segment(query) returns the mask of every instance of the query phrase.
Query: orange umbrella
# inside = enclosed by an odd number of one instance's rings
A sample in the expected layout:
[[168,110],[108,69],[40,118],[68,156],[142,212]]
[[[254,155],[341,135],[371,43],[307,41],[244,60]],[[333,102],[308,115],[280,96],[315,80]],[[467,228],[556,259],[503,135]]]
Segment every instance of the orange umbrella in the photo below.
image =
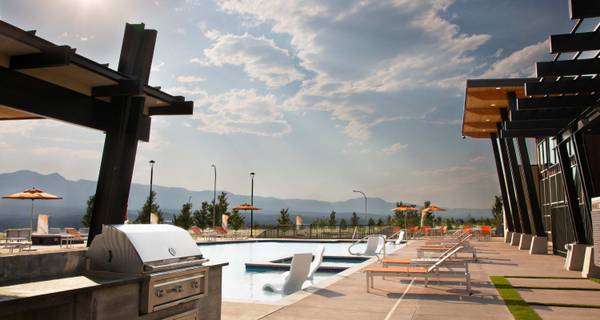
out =
[[7,199],[28,200],[32,200],[31,213],[31,219],[30,226],[33,232],[34,206],[34,200],[58,200],[63,199],[62,197],[50,194],[43,191],[43,190],[33,187],[20,192],[4,196],[1,198]]
[[263,210],[260,208],[258,208],[252,205],[245,203],[243,204],[241,204],[233,208],[232,210],[237,211],[245,211],[254,210],[252,211],[259,210]]
[[421,210],[421,226],[423,226],[424,221],[427,216],[433,212],[445,211],[445,209],[439,207],[434,205],[431,205],[427,207],[422,209]]
[[[414,206],[405,205],[401,205],[401,206],[395,208],[390,211],[397,212],[402,212],[406,213],[407,212],[411,212],[418,211],[418,209]],[[406,214],[404,214],[404,222],[405,230],[407,227],[407,223],[406,218],[407,220]]]

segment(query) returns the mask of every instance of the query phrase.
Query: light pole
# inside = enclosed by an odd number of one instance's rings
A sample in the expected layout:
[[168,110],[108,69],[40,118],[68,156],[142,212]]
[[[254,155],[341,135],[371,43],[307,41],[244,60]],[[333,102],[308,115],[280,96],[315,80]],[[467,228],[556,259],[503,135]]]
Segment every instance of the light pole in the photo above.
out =
[[[255,173],[253,172],[250,173],[251,179],[251,207],[253,207],[253,195],[254,177]],[[251,226],[251,237],[253,237],[253,211],[251,208],[251,218],[250,222]]]
[[367,197],[364,192],[357,190],[353,190],[353,192],[362,194],[363,198],[364,196],[365,204],[365,223],[368,224],[368,220],[367,207]]
[[212,219],[213,223],[213,229],[215,228],[216,222],[216,188],[217,174],[217,170],[215,165],[213,164],[210,166],[213,167],[214,171],[214,185],[213,204],[213,215]]
[[150,160],[149,163],[151,169],[150,180],[150,187],[149,196],[150,208],[149,219],[149,223],[151,223],[151,219],[153,200],[152,196],[153,180],[153,170],[155,162],[154,160]]

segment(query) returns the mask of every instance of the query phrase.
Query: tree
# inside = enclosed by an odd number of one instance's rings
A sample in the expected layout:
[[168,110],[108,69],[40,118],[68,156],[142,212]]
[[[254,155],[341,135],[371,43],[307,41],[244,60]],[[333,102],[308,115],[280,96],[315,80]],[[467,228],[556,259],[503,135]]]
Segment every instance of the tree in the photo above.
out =
[[353,212],[351,218],[351,224],[354,228],[355,227],[359,225],[359,221],[360,219],[356,213],[357,212]]
[[498,226],[503,220],[503,211],[502,198],[501,196],[495,195],[494,197],[494,201],[492,205],[491,211],[493,215],[494,219],[494,223]]
[[207,201],[202,201],[200,209],[194,211],[193,216],[193,221],[194,225],[198,226],[199,228],[204,229],[210,225],[211,227],[212,225],[212,221],[211,223],[212,217],[212,206],[209,205]]
[[243,226],[245,218],[241,215],[239,213],[237,210],[234,210],[229,216],[228,222],[228,226],[232,229],[236,231],[240,229]]
[[186,230],[189,230],[193,224],[192,210],[192,203],[188,202],[183,204],[179,214],[174,214],[173,217],[173,224]]
[[277,220],[279,226],[287,226],[291,225],[291,221],[289,213],[288,214],[289,208],[284,208],[280,210],[280,215]]
[[375,222],[373,218],[369,218],[368,223],[369,226],[374,226],[375,224]]
[[329,226],[333,227],[337,224],[336,219],[336,212],[334,211],[333,210],[330,214],[328,224]]
[[377,220],[377,226],[383,226],[384,224],[383,220],[380,218]]
[[82,216],[81,224],[85,227],[89,228],[91,225],[91,221],[95,200],[95,194],[90,196],[89,197],[86,203],[87,205],[86,211],[83,217]]
[[164,219],[162,210],[161,210],[159,205],[155,202],[156,196],[156,192],[152,191],[147,198],[147,199],[142,208],[138,213],[137,217],[134,221],[134,223],[146,223],[146,224],[150,223],[150,214],[155,213],[158,217],[158,223],[163,223]]
[[339,223],[340,228],[347,228],[347,223],[345,219],[343,217],[340,221],[340,225]]

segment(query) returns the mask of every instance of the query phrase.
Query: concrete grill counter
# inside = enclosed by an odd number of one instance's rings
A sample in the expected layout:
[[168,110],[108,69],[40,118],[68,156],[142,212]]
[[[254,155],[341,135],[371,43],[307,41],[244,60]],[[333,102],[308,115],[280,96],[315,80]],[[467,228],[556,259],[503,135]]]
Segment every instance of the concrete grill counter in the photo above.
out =
[[[119,230],[119,226],[108,226],[109,230],[104,230],[105,242],[91,245],[88,253],[84,250],[4,257],[0,258],[0,310],[0,319],[168,319],[175,320],[194,319],[198,320],[221,319],[221,282],[223,264],[209,264],[198,254],[193,257],[189,254],[198,250],[195,245],[176,243],[188,240],[171,226],[166,226],[167,230],[148,229],[158,240],[168,236],[171,240],[162,242],[172,252],[169,259],[155,259],[162,247],[157,246],[136,256],[127,250],[136,250],[136,245],[127,249],[127,245],[148,236],[141,226]],[[120,262],[118,249],[129,253],[121,255],[128,258],[129,267]],[[29,270],[43,270],[33,276],[29,275]],[[49,262],[53,264],[48,273],[43,272]],[[138,233],[130,242],[128,234]],[[136,268],[136,272],[125,270],[121,268]],[[144,257],[152,259],[152,263],[143,261]],[[98,261],[101,256],[105,261]]]

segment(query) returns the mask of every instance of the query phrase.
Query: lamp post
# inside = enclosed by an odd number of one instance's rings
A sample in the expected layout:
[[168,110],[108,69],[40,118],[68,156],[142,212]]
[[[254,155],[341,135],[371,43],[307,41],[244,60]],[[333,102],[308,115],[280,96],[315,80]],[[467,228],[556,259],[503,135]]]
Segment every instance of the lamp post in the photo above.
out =
[[213,229],[215,228],[216,224],[216,188],[217,174],[217,170],[215,165],[213,164],[211,164],[211,166],[214,170],[214,185],[213,192],[214,190],[213,199],[213,210],[212,221]]
[[150,160],[149,163],[151,169],[150,180],[150,189],[149,194],[150,208],[149,219],[149,223],[151,223],[151,219],[153,200],[152,196],[153,180],[153,170],[155,162],[154,160]]
[[[254,177],[255,173],[253,172],[250,173],[251,179],[251,206],[253,206],[253,195]],[[252,209],[250,210],[251,214],[251,218],[250,222],[251,226],[251,232],[250,236],[253,237],[253,211]]]
[[368,224],[368,220],[367,207],[367,197],[365,193],[361,191],[357,190],[353,190],[353,192],[362,194],[363,198],[364,196],[365,204],[365,223]]

